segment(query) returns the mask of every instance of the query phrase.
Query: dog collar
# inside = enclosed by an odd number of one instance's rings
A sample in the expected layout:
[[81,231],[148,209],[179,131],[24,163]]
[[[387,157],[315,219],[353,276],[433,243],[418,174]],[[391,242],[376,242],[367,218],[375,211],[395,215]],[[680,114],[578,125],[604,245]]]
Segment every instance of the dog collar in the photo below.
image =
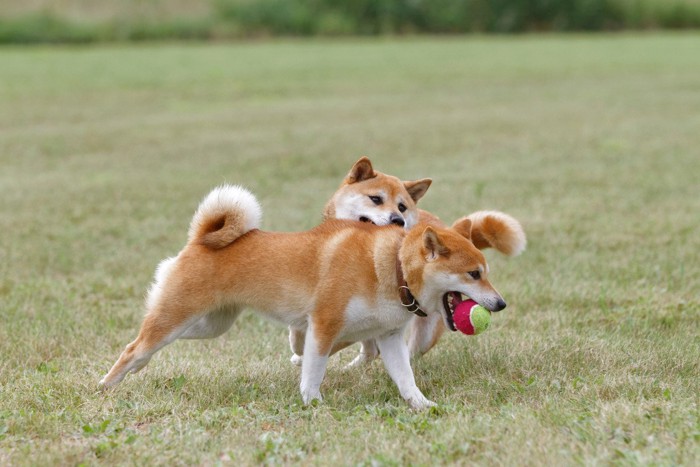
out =
[[410,290],[404,277],[399,256],[397,254],[396,270],[399,292],[399,297],[402,305],[409,311],[420,317],[426,317],[427,315],[420,307],[420,305]]

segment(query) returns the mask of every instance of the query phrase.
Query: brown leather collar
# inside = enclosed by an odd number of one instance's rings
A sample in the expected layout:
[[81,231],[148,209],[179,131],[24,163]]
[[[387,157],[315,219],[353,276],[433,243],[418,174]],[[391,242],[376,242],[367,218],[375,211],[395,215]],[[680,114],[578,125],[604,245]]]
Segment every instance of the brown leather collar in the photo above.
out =
[[421,317],[426,317],[427,315],[420,307],[420,305],[411,292],[404,277],[399,256],[397,254],[396,267],[396,273],[399,289],[399,295],[401,303],[407,310]]

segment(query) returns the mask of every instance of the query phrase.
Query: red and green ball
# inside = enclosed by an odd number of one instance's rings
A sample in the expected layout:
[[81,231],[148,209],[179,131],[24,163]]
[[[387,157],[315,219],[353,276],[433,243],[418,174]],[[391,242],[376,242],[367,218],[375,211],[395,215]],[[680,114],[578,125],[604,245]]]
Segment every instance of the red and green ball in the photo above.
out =
[[473,300],[468,299],[459,303],[455,308],[453,315],[453,321],[456,328],[463,333],[469,335],[477,335],[485,331],[489,327],[491,318],[491,313],[486,309]]

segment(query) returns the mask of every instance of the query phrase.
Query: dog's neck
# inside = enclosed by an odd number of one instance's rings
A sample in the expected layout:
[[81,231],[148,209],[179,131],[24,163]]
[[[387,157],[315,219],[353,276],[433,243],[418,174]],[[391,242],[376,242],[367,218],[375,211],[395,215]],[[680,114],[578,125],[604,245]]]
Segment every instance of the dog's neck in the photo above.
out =
[[409,311],[418,316],[424,317],[428,315],[421,309],[420,305],[410,290],[404,276],[400,257],[397,253],[396,262],[396,273],[399,292],[399,297],[402,305]]

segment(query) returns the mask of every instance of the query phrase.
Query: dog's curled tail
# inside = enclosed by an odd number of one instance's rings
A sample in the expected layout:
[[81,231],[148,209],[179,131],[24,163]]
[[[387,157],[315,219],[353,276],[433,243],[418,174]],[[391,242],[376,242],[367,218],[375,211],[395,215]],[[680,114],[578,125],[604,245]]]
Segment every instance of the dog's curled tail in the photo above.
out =
[[518,255],[524,251],[527,243],[525,233],[521,225],[516,219],[509,215],[498,211],[478,211],[466,216],[472,221],[471,239],[475,246],[480,249],[491,247],[508,256],[514,256]]
[[190,224],[188,243],[198,243],[213,249],[218,249],[226,247],[248,231],[259,228],[261,223],[262,211],[260,206],[254,195],[243,187],[231,185],[223,185],[211,191],[200,204]]

